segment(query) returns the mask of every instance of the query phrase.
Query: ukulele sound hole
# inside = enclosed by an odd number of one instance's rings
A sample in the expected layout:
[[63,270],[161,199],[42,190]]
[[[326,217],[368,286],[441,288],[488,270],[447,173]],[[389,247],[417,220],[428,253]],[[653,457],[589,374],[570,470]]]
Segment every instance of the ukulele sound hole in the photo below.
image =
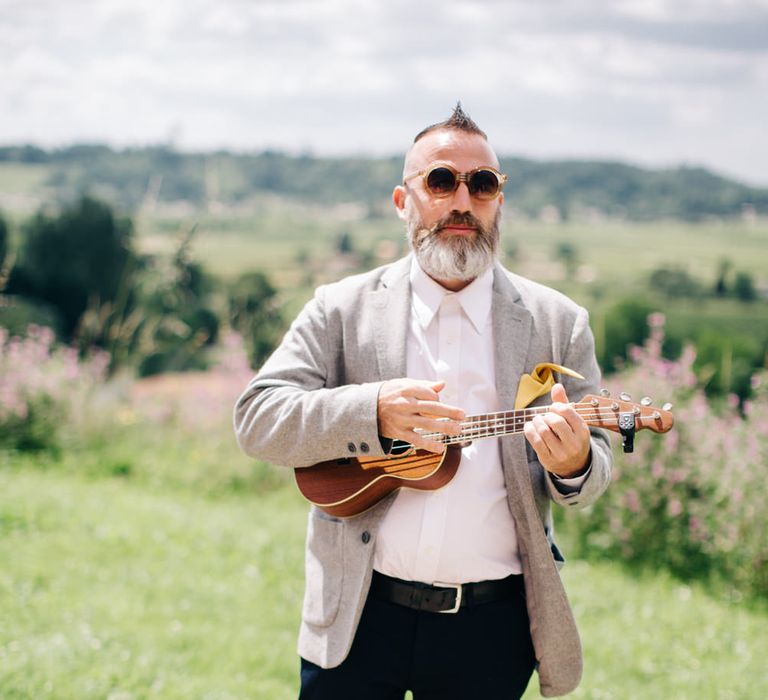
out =
[[390,456],[399,456],[407,453],[413,449],[413,446],[409,443],[405,442],[401,440],[395,440],[390,451]]
[[341,458],[336,460],[336,463],[341,466],[345,465],[349,465],[353,463],[352,462],[351,458]]

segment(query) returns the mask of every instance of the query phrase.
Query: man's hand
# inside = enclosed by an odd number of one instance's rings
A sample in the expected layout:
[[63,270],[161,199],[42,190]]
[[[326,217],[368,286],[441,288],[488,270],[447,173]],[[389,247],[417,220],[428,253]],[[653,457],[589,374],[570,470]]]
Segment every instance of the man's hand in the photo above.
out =
[[446,447],[440,442],[423,438],[414,428],[429,432],[435,432],[458,436],[461,432],[461,427],[458,422],[466,417],[462,409],[441,403],[438,395],[445,385],[443,381],[436,382],[403,378],[390,380],[383,383],[380,389],[378,399],[378,431],[383,437],[402,440],[422,449],[441,454]]
[[568,405],[568,399],[564,387],[558,383],[553,386],[551,393],[553,403],[546,414],[537,415],[530,421],[526,422],[524,429],[525,436],[534,449],[543,467],[548,471],[562,478],[570,478],[578,476],[585,471],[590,452],[590,433],[587,424],[572,406]]

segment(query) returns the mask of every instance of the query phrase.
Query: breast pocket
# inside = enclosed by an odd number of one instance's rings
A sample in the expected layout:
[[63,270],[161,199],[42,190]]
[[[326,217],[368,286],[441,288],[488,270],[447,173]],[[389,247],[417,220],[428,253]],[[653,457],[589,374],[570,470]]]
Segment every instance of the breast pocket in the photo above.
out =
[[332,624],[338,612],[341,598],[344,566],[344,551],[343,522],[313,511],[309,515],[305,561],[305,592],[302,613],[303,620],[312,625],[326,627]]

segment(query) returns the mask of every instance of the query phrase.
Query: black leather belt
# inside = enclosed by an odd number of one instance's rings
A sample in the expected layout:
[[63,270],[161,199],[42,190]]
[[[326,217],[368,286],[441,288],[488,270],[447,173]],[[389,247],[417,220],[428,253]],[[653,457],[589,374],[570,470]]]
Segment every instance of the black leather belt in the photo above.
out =
[[460,608],[512,598],[517,594],[524,593],[523,575],[511,575],[503,579],[461,584],[436,583],[432,585],[419,582],[406,581],[373,571],[369,595],[376,599],[390,602],[421,611],[449,613],[456,613]]

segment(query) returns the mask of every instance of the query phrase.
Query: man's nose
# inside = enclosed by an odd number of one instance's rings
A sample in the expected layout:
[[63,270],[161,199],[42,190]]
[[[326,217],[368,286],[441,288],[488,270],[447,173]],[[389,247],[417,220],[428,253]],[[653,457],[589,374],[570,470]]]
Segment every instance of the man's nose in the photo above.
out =
[[471,211],[472,205],[472,198],[469,191],[467,182],[461,181],[453,194],[453,201],[454,209],[461,211]]

